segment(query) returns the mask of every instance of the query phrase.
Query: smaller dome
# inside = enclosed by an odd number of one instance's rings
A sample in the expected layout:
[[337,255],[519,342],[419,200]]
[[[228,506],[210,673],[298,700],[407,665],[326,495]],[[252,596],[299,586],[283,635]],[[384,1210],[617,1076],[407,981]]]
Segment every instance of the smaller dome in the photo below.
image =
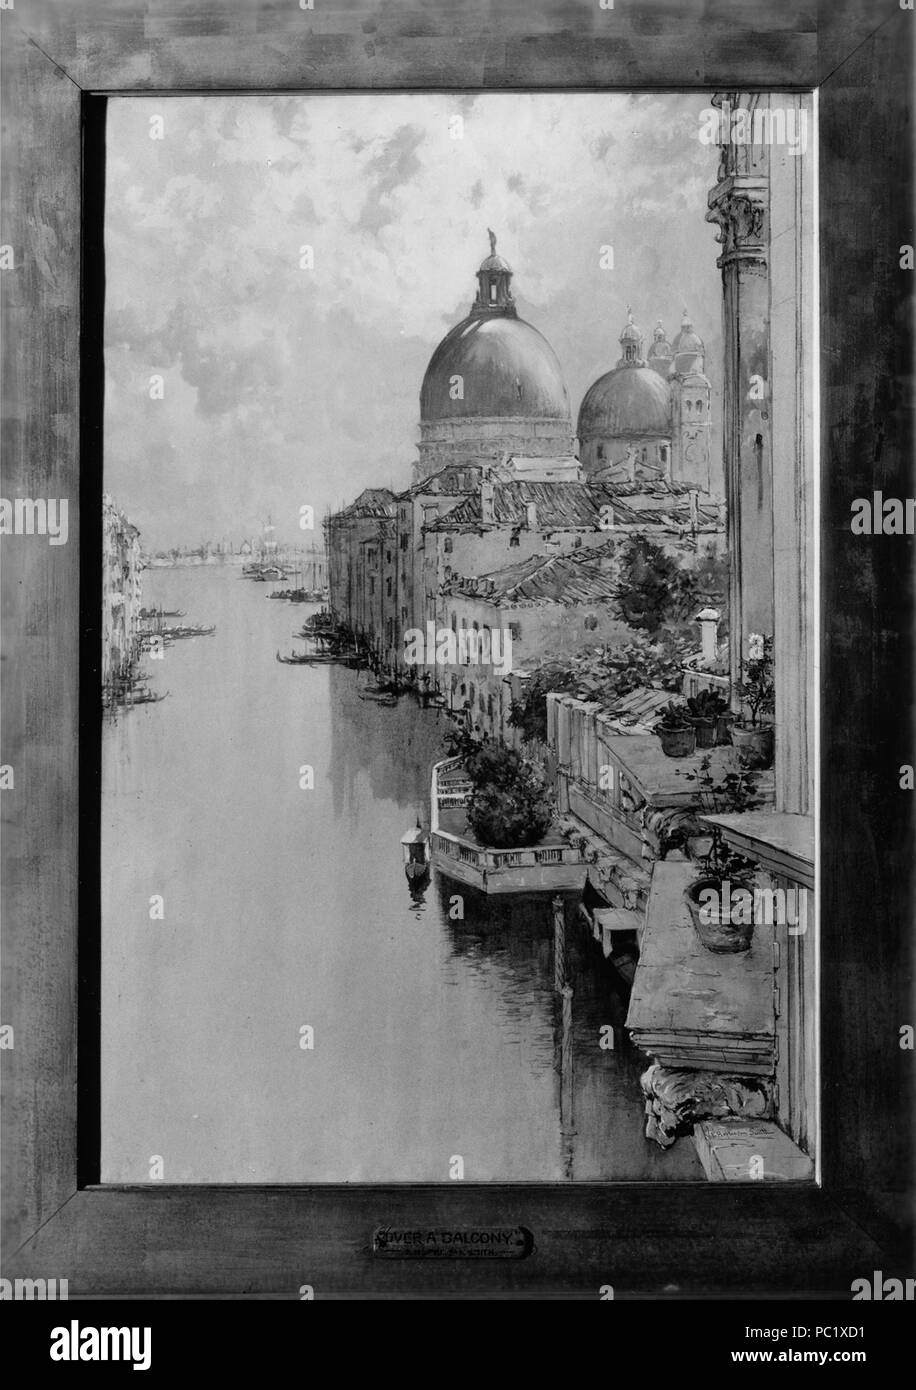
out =
[[492,254],[484,259],[479,268],[481,272],[499,271],[512,274],[511,268],[505,260],[500,256],[496,254]]
[[676,353],[701,353],[705,351],[703,341],[694,330],[692,320],[685,308],[680,330],[674,341],[673,348]]
[[622,436],[669,436],[671,432],[670,413],[670,398],[668,386],[658,373],[649,367],[628,365],[616,368],[597,380],[585,395],[579,413],[577,433],[580,440],[611,438]]

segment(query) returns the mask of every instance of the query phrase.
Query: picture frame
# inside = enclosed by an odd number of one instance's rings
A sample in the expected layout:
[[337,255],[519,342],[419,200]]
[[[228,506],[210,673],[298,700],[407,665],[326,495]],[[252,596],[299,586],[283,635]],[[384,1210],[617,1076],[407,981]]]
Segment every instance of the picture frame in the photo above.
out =
[[[4,1051],[4,1278],[67,1278],[70,1297],[301,1298],[306,1287],[318,1298],[599,1298],[607,1285],[620,1297],[729,1297],[849,1299],[855,1278],[912,1274],[913,1058],[899,1031],[912,1020],[913,801],[897,772],[912,756],[914,601],[909,545],[895,537],[854,538],[849,529],[850,502],[879,488],[899,496],[913,491],[913,276],[900,266],[900,247],[912,241],[912,14],[894,3],[774,3],[764,8],[734,0],[644,0],[487,3],[296,4],[294,0],[193,4],[188,0],[36,0],[3,8],[3,237],[14,257],[0,277],[7,342],[4,366],[4,493],[70,498],[70,541],[57,549],[20,535],[3,538],[3,764],[15,769],[15,785],[4,792],[2,1017],[16,1041]],[[81,620],[97,601],[101,490],[104,102],[115,95],[363,89],[817,91],[820,210],[821,628],[820,672],[821,1176],[820,1184],[510,1184],[111,1187],[98,1183],[99,933],[95,652],[81,643]],[[527,1259],[486,1261],[379,1259],[372,1235],[380,1227],[526,1227],[534,1245]]]

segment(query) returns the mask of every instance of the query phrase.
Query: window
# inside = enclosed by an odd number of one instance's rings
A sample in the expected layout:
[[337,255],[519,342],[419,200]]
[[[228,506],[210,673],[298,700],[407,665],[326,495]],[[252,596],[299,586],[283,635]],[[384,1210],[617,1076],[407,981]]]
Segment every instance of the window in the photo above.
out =
[[519,547],[520,543],[520,536],[518,531],[514,531],[510,534],[509,545],[511,547]]
[[374,595],[375,589],[375,581],[374,577],[370,576],[369,579],[369,591],[370,595]]
[[668,446],[662,445],[659,449],[659,455],[660,461],[664,464],[668,464],[668,455],[669,453]]
[[696,400],[696,410],[698,413],[702,412],[702,406],[703,404],[701,400]]
[[509,632],[512,640],[520,640],[521,636],[521,627],[519,623],[515,622],[509,622]]
[[391,597],[392,593],[392,581],[390,577],[386,581],[386,593],[387,597]]
[[600,460],[604,460],[606,455],[605,454],[605,447],[603,443],[599,443],[597,447],[597,458]]
[[401,618],[402,622],[406,622],[408,617],[408,611],[406,607],[401,607]]
[[497,286],[495,282],[491,282],[490,287],[490,299],[491,303],[495,303],[497,296]]
[[386,563],[391,564],[392,553],[390,549],[386,549]]
[[453,538],[450,536],[446,536],[444,540],[444,552],[450,555],[453,551]]
[[403,552],[407,550],[409,541],[409,537],[406,532],[401,534],[400,538],[400,548]]

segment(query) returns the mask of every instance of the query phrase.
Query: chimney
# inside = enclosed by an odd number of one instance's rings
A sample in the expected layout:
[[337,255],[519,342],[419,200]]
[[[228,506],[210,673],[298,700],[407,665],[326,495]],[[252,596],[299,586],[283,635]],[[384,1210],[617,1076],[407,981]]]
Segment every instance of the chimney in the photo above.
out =
[[691,532],[695,535],[698,529],[698,498],[699,494],[697,489],[690,489],[689,494],[689,504],[690,526]]
[[706,608],[696,615],[701,630],[701,637],[702,659],[704,663],[714,663],[718,655],[718,649],[717,630],[719,618],[719,612],[711,608]]
[[494,484],[488,480],[482,480],[480,487],[481,520],[484,524],[493,525],[495,521],[494,495],[495,491]]
[[526,509],[526,528],[533,531],[537,530],[538,525],[537,504],[531,500],[525,503]]

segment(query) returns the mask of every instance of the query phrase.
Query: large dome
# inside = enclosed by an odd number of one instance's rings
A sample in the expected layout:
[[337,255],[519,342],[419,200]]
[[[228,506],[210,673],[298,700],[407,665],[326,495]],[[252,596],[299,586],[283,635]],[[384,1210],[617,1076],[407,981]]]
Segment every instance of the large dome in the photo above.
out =
[[[432,355],[420,392],[420,421],[485,417],[514,417],[568,419],[570,414],[569,399],[558,360],[548,341],[533,327],[519,318],[503,314],[472,314],[449,332]],[[455,389],[454,377],[461,377],[460,391]]]
[[640,436],[665,436],[671,433],[669,388],[659,373],[649,367],[625,365],[617,367],[600,378],[591,386],[583,399],[578,418],[577,433],[580,440],[610,438],[627,435]]

